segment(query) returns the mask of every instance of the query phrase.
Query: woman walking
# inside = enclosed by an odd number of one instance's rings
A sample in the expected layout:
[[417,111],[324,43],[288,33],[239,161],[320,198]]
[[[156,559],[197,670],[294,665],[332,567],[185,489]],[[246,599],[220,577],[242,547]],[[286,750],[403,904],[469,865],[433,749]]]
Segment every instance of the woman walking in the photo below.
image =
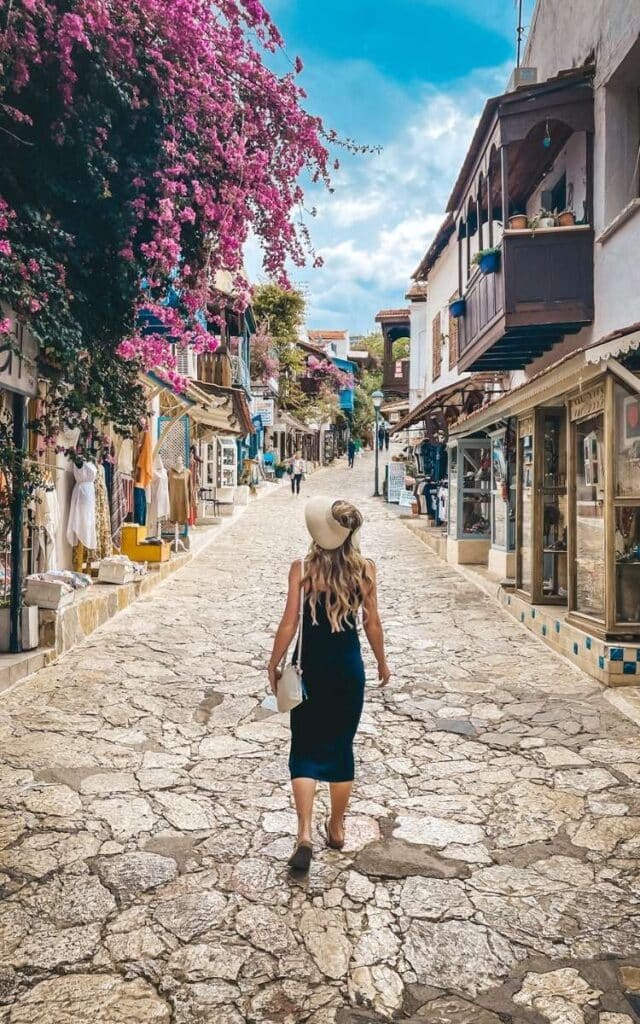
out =
[[272,691],[276,693],[281,673],[279,667],[296,632],[302,593],[303,605],[301,663],[303,686],[307,698],[290,712],[291,742],[289,765],[298,820],[297,844],[288,865],[294,870],[308,871],[312,855],[313,804],[318,780],[330,784],[331,813],[325,825],[328,846],[341,850],[345,840],[345,816],[354,777],[353,743],[363,707],[365,677],[357,625],[358,611],[363,608],[363,628],[377,661],[380,684],[386,686],[391,674],[385,657],[383,631],[378,611],[375,564],[361,555],[356,534],[364,521],[358,509],[350,503],[316,496],[307,503],[304,517],[313,542],[305,559],[293,563],[290,569],[287,604],[276,634],[268,671]]
[[298,449],[290,461],[291,484],[292,494],[299,495],[301,482],[306,472],[306,465],[305,461],[302,457],[302,452]]

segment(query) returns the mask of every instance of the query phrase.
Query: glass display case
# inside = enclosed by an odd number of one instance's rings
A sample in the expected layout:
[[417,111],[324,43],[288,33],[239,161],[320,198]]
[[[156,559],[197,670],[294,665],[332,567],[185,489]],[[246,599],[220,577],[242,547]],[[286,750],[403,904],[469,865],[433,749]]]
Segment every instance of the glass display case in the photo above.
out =
[[491,434],[492,458],[491,485],[491,539],[492,547],[504,551],[513,551],[515,547],[515,495],[516,491],[515,450],[507,434],[507,430],[504,428]]
[[217,486],[223,488],[234,488],[237,483],[237,447],[235,439],[231,438],[219,437],[218,442],[217,475]]
[[491,451],[489,439],[464,438],[452,443],[449,450],[449,534],[452,538],[460,540],[486,540],[490,538],[491,530]]
[[616,382],[613,387],[614,451],[615,494],[614,501],[615,601],[615,625],[635,624],[640,630],[640,394],[633,394],[624,386]]
[[570,530],[569,563],[575,562],[574,577],[570,582],[570,606],[572,619],[608,639],[640,638],[640,395],[631,382],[629,388],[610,372],[569,401],[571,428],[570,454],[573,460],[575,475],[571,496],[574,530]]
[[578,612],[601,619],[605,613],[605,525],[603,456],[604,417],[604,412],[577,422],[574,429],[574,444],[576,468],[575,547],[575,574],[576,578],[575,607]]
[[568,595],[568,504],[566,458],[566,409],[540,407],[520,419],[518,427],[516,574],[516,584],[519,590],[537,604],[566,603]]
[[567,567],[567,517],[568,513],[566,467],[566,411],[543,408],[538,414],[541,448],[541,520],[537,528],[543,534],[536,555],[542,562],[542,575],[540,591],[537,596],[544,603],[566,603],[568,590]]

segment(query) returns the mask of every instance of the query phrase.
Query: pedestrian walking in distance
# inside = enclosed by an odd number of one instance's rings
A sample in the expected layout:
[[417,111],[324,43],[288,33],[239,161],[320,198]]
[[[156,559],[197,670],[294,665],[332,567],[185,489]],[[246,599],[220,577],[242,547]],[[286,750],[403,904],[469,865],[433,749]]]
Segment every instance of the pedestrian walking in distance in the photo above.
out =
[[389,449],[390,441],[390,432],[388,427],[387,427],[384,432],[384,436],[385,448],[388,452]]
[[348,456],[348,462],[349,468],[353,468],[354,466],[356,450],[356,445],[353,439],[350,437],[348,444],[347,450]]
[[383,425],[380,425],[378,432],[378,449],[383,451],[385,439],[385,430]]
[[361,554],[357,537],[364,518],[358,509],[347,501],[315,496],[305,506],[305,518],[312,542],[306,558],[293,562],[289,572],[288,595],[285,610],[275,637],[268,673],[272,691],[277,694],[281,662],[295,635],[302,605],[302,636],[300,665],[304,698],[290,713],[291,743],[289,765],[298,822],[297,843],[288,866],[297,871],[307,871],[312,858],[313,810],[317,782],[327,782],[330,789],[331,814],[326,821],[326,842],[332,849],[342,849],[345,841],[345,816],[354,778],[353,742],[363,708],[365,676],[357,625],[358,613],[362,609],[364,631],[377,661],[379,682],[384,687],[391,677],[385,654],[383,631],[378,610],[375,564]]
[[306,471],[306,465],[305,461],[302,457],[302,452],[297,450],[290,462],[291,476],[291,484],[292,494],[299,495],[301,483]]

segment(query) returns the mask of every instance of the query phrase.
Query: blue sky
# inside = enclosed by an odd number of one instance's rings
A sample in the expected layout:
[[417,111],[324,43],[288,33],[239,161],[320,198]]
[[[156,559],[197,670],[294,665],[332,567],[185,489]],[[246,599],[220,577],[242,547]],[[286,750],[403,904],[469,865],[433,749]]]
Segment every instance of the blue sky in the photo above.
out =
[[[384,147],[381,155],[341,156],[342,168],[334,177],[335,194],[309,194],[309,204],[318,207],[318,216],[309,221],[312,238],[326,265],[293,274],[308,294],[308,327],[344,328],[362,334],[374,328],[373,319],[378,308],[402,306],[409,278],[442,218],[445,203],[486,97],[503,91],[515,58],[515,0],[333,0],[267,0],[267,5],[284,36],[289,56],[301,55],[305,68],[300,80],[308,95],[307,108],[322,116],[326,125],[357,141]],[[256,253],[248,249],[248,270],[258,277]],[[534,0],[525,0],[525,25],[530,18]]]

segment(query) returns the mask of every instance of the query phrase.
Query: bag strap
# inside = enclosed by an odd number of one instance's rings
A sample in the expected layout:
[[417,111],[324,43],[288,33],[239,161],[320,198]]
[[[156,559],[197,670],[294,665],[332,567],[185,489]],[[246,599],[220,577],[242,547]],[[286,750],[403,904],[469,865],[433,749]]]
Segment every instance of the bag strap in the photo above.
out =
[[[304,577],[304,558],[300,558],[301,574],[300,598],[299,617],[299,622],[297,648],[297,662],[298,668],[300,667],[302,647],[302,638],[304,615],[304,585],[302,581]],[[281,664],[286,664],[288,653],[288,648],[284,653]]]
[[299,624],[297,650],[297,664],[299,671],[301,668],[302,640],[303,636],[304,606],[304,558],[300,559],[301,571],[300,601],[299,618]]

